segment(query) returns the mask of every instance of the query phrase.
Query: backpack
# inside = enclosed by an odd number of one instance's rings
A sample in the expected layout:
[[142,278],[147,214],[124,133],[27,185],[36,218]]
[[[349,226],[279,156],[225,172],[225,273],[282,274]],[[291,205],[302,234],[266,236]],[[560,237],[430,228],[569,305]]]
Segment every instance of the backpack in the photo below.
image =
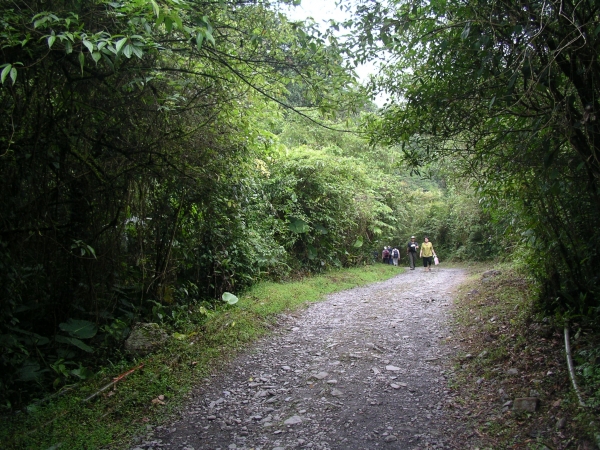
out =
[[399,256],[399,251],[396,249],[394,249],[393,252],[393,258],[398,258]]
[[389,252],[386,248],[383,252],[383,257],[385,257],[385,258],[389,257]]

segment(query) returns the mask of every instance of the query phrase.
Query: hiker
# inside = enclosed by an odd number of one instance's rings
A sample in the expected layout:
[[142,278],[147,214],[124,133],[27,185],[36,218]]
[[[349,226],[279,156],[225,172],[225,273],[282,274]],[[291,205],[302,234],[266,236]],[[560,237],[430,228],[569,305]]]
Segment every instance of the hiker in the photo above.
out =
[[399,251],[398,249],[394,247],[391,253],[393,261],[393,265],[396,266],[398,266],[399,255]]
[[392,247],[390,246],[388,246],[389,256],[388,260],[388,264],[391,265],[393,264],[392,249]]
[[410,270],[414,270],[415,268],[416,254],[418,248],[419,250],[419,246],[416,241],[416,237],[415,236],[411,236],[409,243],[407,245],[407,253],[409,262]]
[[431,267],[433,259],[436,255],[432,244],[429,240],[427,236],[423,238],[425,242],[421,244],[420,256],[423,260],[423,265],[426,271],[431,271]]
[[385,246],[382,253],[382,259],[384,264],[388,264],[389,261],[390,253],[387,246]]

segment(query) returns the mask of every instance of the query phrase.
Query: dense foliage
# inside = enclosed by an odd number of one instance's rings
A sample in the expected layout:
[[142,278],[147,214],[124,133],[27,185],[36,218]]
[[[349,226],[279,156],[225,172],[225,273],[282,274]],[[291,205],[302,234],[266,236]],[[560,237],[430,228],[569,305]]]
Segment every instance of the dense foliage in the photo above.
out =
[[[262,2],[163,1],[2,2],[0,9],[1,62],[0,161],[0,286],[2,298],[0,385],[3,406],[8,407],[33,383],[56,385],[90,375],[87,353],[101,360],[115,343],[120,344],[135,320],[174,317],[168,308],[219,297],[223,292],[241,289],[278,264],[284,250],[264,216],[270,213],[260,204],[262,160],[272,144],[256,124],[287,100],[287,86],[295,80],[311,80],[303,93],[324,111],[346,99],[352,103],[352,76],[342,68],[334,41],[313,38]],[[320,76],[325,67],[331,77]]]
[[417,168],[427,161],[438,160],[453,167],[456,174],[473,182],[483,203],[494,217],[502,221],[508,237],[528,260],[532,271],[544,287],[543,304],[546,309],[570,317],[581,315],[598,319],[600,295],[598,288],[600,229],[597,225],[600,218],[599,178],[600,170],[599,110],[598,53],[600,46],[598,5],[593,1],[574,2],[554,1],[401,1],[391,0],[386,2],[361,2],[354,24],[361,34],[355,33],[355,51],[367,55],[381,47],[387,49],[389,62],[373,86],[389,91],[391,100],[382,117],[370,121],[370,132],[374,141],[402,146],[404,161]]

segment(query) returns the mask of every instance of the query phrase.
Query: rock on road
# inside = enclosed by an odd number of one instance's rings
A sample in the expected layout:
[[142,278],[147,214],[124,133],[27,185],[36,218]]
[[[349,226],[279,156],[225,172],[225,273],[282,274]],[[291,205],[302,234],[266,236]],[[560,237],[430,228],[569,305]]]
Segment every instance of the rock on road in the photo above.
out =
[[298,448],[327,449],[388,449],[455,448],[449,440],[449,431],[458,426],[444,407],[450,395],[446,382],[445,371],[452,349],[441,341],[449,334],[449,310],[454,289],[463,281],[465,274],[463,270],[434,268],[429,274],[418,268],[386,281],[329,295],[325,301],[313,304],[297,317],[287,318],[281,331],[265,338],[237,357],[221,372],[195,391],[194,397],[180,414],[179,420],[171,425],[158,427],[134,448],[217,449],[275,450]]

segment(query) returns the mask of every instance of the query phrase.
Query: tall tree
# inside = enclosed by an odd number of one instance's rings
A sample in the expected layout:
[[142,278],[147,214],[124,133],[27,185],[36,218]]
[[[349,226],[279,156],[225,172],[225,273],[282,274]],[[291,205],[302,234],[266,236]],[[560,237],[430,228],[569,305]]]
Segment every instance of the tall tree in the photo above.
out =
[[[24,382],[51,380],[53,364],[64,359],[75,366],[76,352],[85,353],[102,346],[109,331],[143,317],[151,317],[153,305],[202,297],[217,297],[225,291],[248,285],[270,261],[260,255],[274,253],[266,240],[246,238],[247,217],[252,217],[245,200],[253,191],[254,160],[265,147],[256,118],[269,114],[275,104],[285,104],[288,84],[301,81],[319,95],[317,105],[326,111],[340,101],[339,91],[350,91],[354,78],[341,64],[336,42],[311,37],[299,24],[291,24],[266,1],[197,1],[193,0],[121,1],[18,0],[0,2],[0,191],[0,346],[0,392],[3,402],[18,399]],[[85,325],[85,334],[70,325],[73,320]]]
[[599,177],[600,167],[598,54],[600,46],[598,5],[593,1],[574,2],[554,1],[393,1],[385,2],[360,2],[355,20],[354,52],[363,58],[385,49],[388,56],[386,67],[373,85],[390,93],[391,101],[380,118],[369,123],[373,140],[402,145],[405,160],[415,168],[432,159],[450,158],[464,177],[474,181],[485,204],[510,216],[508,229],[518,244],[532,247],[532,268],[544,284],[546,304],[549,308],[588,314],[588,306],[597,307],[600,296],[598,289],[600,230],[594,225],[600,217]]

